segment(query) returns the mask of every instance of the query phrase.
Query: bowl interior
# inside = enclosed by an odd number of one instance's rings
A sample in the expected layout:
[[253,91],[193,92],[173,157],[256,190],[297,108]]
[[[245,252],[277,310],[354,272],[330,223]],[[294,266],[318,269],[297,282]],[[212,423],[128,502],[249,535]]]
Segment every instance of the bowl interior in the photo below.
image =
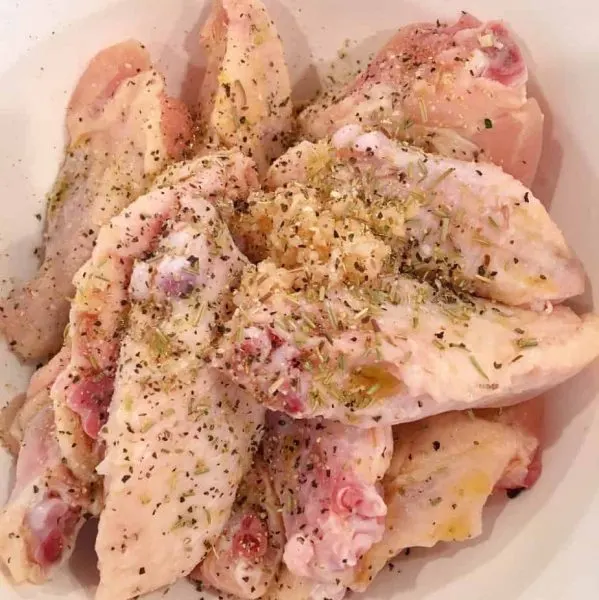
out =
[[[594,109],[599,92],[599,39],[595,31],[599,16],[599,4],[584,0],[571,0],[566,11],[557,3],[529,0],[526,11],[518,0],[505,0],[500,5],[490,0],[401,0],[264,0],[283,38],[298,103],[312,96],[327,73],[341,79],[370,57],[399,25],[412,21],[454,17],[464,9],[483,19],[502,18],[510,24],[524,46],[531,74],[531,90],[546,114],[545,146],[534,191],[546,204],[585,265],[589,279],[586,293],[574,303],[581,311],[593,308],[599,288],[599,257],[595,251],[599,219],[599,149],[599,120]],[[62,153],[64,113],[71,89],[90,57],[102,47],[132,36],[145,42],[167,79],[171,91],[192,99],[194,78],[202,69],[202,58],[197,47],[198,30],[207,13],[208,2],[200,0],[89,0],[81,4],[66,0],[31,0],[0,9],[0,173],[0,283],[5,294],[15,280],[30,276],[36,265],[34,250],[40,239],[41,225],[35,214],[43,213],[44,196],[54,178]],[[484,536],[468,544],[441,545],[431,550],[415,550],[394,560],[394,568],[381,574],[364,599],[491,600],[591,597],[599,588],[599,573],[595,566],[599,528],[599,421],[595,399],[599,390],[599,366],[595,366],[549,394],[544,472],[535,488],[510,502],[495,498],[486,511]],[[94,526],[88,526],[68,569],[47,586],[11,589],[6,582],[0,589],[1,600],[92,597],[97,576],[91,546]],[[0,350],[1,403],[23,389],[30,370],[20,365],[2,343]],[[10,459],[3,453],[0,457],[0,495],[7,497],[11,482]],[[198,598],[198,593],[183,582],[160,598]],[[342,47],[347,58],[337,58]]]

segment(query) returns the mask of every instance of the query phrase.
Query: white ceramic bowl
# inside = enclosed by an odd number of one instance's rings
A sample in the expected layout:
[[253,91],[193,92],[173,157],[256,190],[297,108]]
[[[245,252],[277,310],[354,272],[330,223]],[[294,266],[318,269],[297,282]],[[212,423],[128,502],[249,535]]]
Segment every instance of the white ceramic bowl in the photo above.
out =
[[[465,9],[482,19],[504,18],[522,41],[532,76],[531,89],[546,114],[545,146],[535,192],[546,204],[586,266],[589,279],[587,292],[576,305],[588,309],[598,304],[599,274],[599,119],[597,105],[599,94],[599,4],[593,0],[504,0],[500,3],[492,0],[265,0],[282,36],[299,99],[304,98],[318,85],[318,76],[348,39],[350,58],[367,58],[401,23],[453,16]],[[132,36],[147,44],[174,93],[178,93],[189,62],[198,65],[197,33],[209,5],[206,0],[1,0],[0,11],[0,278],[7,289],[11,277],[24,278],[35,268],[34,247],[39,243],[41,226],[34,214],[40,211],[61,158],[65,107],[71,90],[88,60],[102,47]],[[395,562],[401,573],[383,573],[363,598],[398,600],[555,600],[599,598],[599,401],[599,364],[550,394],[548,409],[545,466],[542,477],[531,491],[508,503],[496,501],[487,509],[483,537],[469,544],[442,545],[430,551],[415,551]],[[92,597],[96,577],[88,531],[65,572],[47,586],[11,589],[6,581],[0,588],[0,600]],[[28,373],[2,345],[0,349],[0,402],[23,390]],[[0,493],[6,497],[11,482],[9,458],[2,454]],[[181,584],[172,589],[165,598],[183,600],[199,596],[189,585]]]

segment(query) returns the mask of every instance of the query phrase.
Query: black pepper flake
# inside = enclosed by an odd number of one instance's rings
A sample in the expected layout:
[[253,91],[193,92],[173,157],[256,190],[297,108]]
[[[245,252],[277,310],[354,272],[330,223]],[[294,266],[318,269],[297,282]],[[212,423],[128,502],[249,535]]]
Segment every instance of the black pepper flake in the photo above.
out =
[[139,570],[139,575],[144,575],[146,571],[144,567],[141,567]]
[[491,119],[487,118],[484,119],[484,124],[486,129],[490,129],[493,128],[493,123]]
[[437,451],[439,450],[441,446],[440,442],[435,440],[432,445],[434,450]]

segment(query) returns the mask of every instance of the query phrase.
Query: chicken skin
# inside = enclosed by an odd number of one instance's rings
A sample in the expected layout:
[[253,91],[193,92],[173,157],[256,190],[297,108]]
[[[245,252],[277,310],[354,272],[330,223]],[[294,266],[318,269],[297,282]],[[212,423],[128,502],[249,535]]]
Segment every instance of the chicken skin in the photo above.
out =
[[528,186],[532,184],[541,153],[543,133],[543,115],[536,100],[527,97],[526,88],[528,73],[521,51],[513,35],[502,21],[481,22],[470,14],[464,14],[452,26],[444,23],[416,23],[402,27],[358,78],[339,94],[326,95],[302,113],[299,120],[303,131],[309,139],[318,140],[333,134],[340,126],[352,123],[384,131],[392,137],[422,146],[432,153],[460,159],[495,163]]
[[462,296],[402,276],[380,283],[380,288],[361,287],[295,291],[291,285],[299,273],[262,266],[246,275],[238,295],[246,298],[227,327],[229,332],[221,343],[214,362],[222,370],[272,409],[283,411],[296,418],[322,417],[364,427],[398,424],[453,410],[508,405],[529,399],[577,374],[599,355],[599,317],[591,313],[580,318],[568,307],[558,306],[548,313],[508,307],[467,295]]
[[[389,248],[384,258],[389,258],[390,267],[429,280],[438,279],[446,284],[512,305],[531,305],[538,308],[581,294],[585,284],[584,271],[564,237],[539,200],[519,182],[494,165],[473,163],[426,154],[392,141],[380,132],[364,133],[359,126],[348,126],[337,131],[330,143],[311,144],[305,141],[281,157],[269,171],[268,186],[275,191],[275,201],[279,206],[269,221],[269,214],[258,213],[267,235],[274,229],[274,235],[292,240],[298,235],[297,223],[324,213],[334,224],[346,218],[369,230],[378,243],[384,242]],[[338,247],[345,238],[332,238],[332,230],[303,241],[308,248],[323,253],[323,245]],[[309,208],[291,194],[298,181],[308,188],[301,191]],[[381,252],[375,248],[371,251],[378,260]],[[281,215],[282,204],[292,208]],[[273,203],[268,195],[263,204]],[[276,189],[286,185],[293,190]]]
[[201,86],[198,108],[200,124],[203,130],[205,144],[209,146],[221,144],[228,148],[240,150],[254,160],[260,173],[264,175],[270,163],[286,149],[293,125],[290,81],[282,45],[275,26],[261,0],[214,0],[212,11],[201,33],[201,42],[208,59],[207,70]]
[[[104,476],[105,502],[96,543],[100,574],[97,600],[123,600],[157,589],[191,573],[218,539],[229,518],[240,482],[250,465],[263,429],[264,409],[237,386],[226,380],[204,360],[232,307],[231,294],[247,261],[233,242],[209,195],[181,196],[182,209],[179,218],[166,223],[156,249],[134,264],[129,290],[131,306],[120,351],[108,421],[99,434],[107,452],[97,471]],[[225,178],[220,194],[227,189]]]
[[100,228],[147,189],[154,178],[170,160],[180,157],[190,134],[190,120],[186,109],[180,102],[166,95],[164,78],[152,67],[148,53],[139,42],[129,41],[105,49],[92,59],[71,97],[66,120],[68,141],[64,161],[47,202],[43,260],[38,272],[30,282],[13,290],[0,307],[0,326],[12,350],[25,360],[39,360],[55,354],[62,344],[64,329],[68,321],[69,302],[74,290],[72,279],[76,272],[90,256]]

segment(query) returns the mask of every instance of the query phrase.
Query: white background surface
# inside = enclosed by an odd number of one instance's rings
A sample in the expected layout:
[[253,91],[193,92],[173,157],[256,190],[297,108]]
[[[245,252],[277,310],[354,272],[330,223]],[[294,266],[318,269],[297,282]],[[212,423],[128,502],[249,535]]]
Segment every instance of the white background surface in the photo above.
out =
[[[265,0],[284,40],[292,75],[303,97],[319,83],[312,61],[323,69],[348,39],[350,58],[369,56],[399,25],[413,20],[455,16],[461,8],[483,19],[504,18],[523,42],[533,79],[532,88],[547,115],[546,145],[535,192],[544,200],[588,269],[589,290],[577,305],[590,309],[599,289],[599,114],[596,101],[599,96],[599,4],[593,0],[463,1],[443,0]],[[147,44],[160,69],[166,71],[171,91],[177,93],[189,62],[202,62],[196,44],[198,28],[207,11],[203,0],[0,0],[0,279],[27,277],[34,268],[33,252],[42,227],[33,215],[43,207],[43,198],[56,173],[62,150],[64,111],[69,94],[88,60],[103,46],[134,36]],[[402,600],[593,600],[599,597],[599,425],[598,409],[599,369],[597,365],[550,395],[547,423],[547,447],[544,474],[533,490],[508,503],[496,500],[488,510],[484,538],[468,544],[439,547],[431,551],[413,551],[409,558],[396,559],[396,572],[383,574],[364,598]],[[0,600],[92,597],[95,574],[89,566],[91,553],[84,543],[65,573],[49,586],[14,590],[2,581]],[[0,401],[4,402],[23,387],[27,372],[0,346]],[[0,464],[0,493],[7,494],[10,476],[9,460],[3,455]],[[166,598],[199,597],[191,588],[177,587]]]

